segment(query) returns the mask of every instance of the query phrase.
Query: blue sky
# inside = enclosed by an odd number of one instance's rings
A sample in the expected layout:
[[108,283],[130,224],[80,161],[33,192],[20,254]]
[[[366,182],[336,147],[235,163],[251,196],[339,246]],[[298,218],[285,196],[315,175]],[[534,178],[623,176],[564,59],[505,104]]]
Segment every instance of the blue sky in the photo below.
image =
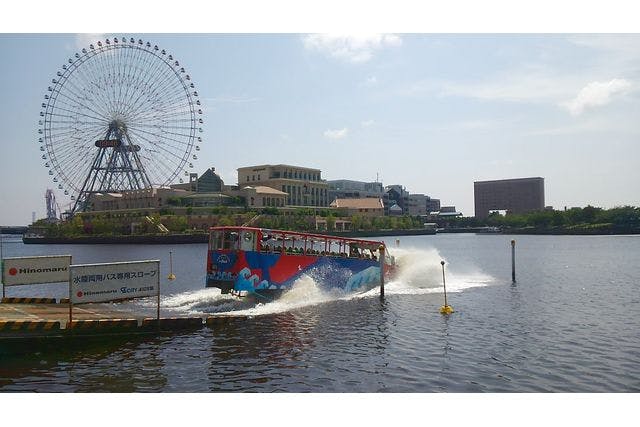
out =
[[[214,165],[227,184],[236,183],[236,168],[261,163],[285,163],[322,169],[324,179],[351,179],[375,181],[377,172],[385,185],[402,184],[411,192],[428,194],[473,216],[473,181],[478,180],[538,176],[545,177],[546,203],[556,208],[591,205],[606,207],[628,204],[640,205],[639,126],[640,36],[636,35],[382,34],[361,35],[297,34],[200,34],[180,35],[123,33],[159,45],[179,59],[193,79],[204,105],[204,139],[195,170],[200,172]],[[102,35],[51,34],[47,35],[1,34],[0,49],[3,58],[0,111],[0,225],[29,224],[33,210],[38,218],[45,215],[44,195],[46,188],[55,188],[41,161],[37,134],[40,106],[48,85],[67,58]]]

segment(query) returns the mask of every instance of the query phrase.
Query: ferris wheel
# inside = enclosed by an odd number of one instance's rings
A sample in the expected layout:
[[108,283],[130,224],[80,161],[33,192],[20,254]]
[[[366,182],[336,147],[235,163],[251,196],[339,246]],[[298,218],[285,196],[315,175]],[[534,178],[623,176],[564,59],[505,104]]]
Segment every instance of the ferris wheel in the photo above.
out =
[[49,174],[60,189],[75,202],[71,212],[88,210],[92,195],[99,193],[111,193],[166,185],[189,174],[200,147],[203,120],[200,99],[191,78],[180,63],[164,50],[140,39],[114,37],[88,46],[68,60],[57,73],[44,97],[38,131],[42,157]]

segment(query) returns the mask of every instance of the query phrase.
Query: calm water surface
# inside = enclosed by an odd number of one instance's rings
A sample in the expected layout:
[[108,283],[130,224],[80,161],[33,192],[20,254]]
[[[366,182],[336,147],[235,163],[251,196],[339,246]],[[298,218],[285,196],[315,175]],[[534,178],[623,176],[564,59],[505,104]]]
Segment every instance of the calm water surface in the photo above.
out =
[[[386,298],[381,302],[376,290],[357,296],[323,295],[309,277],[301,279],[294,290],[277,302],[251,307],[204,287],[205,245],[145,246],[93,245],[23,245],[16,237],[4,236],[4,257],[40,254],[72,254],[74,263],[161,259],[164,278],[168,273],[168,253],[172,250],[177,281],[162,284],[162,313],[181,315],[231,311],[251,315],[250,319],[211,329],[149,337],[57,339],[26,343],[0,342],[0,390],[7,392],[26,391],[51,392],[207,392],[212,391],[365,392],[640,392],[640,236],[515,236],[462,234],[400,237],[400,248],[391,249],[403,266],[398,279],[386,286]],[[7,288],[8,296],[66,296],[67,284]],[[456,312],[447,318],[437,312],[443,301],[440,260],[446,260],[448,299]],[[510,239],[517,239],[517,284],[511,284]],[[152,301],[137,301],[130,308],[153,313]],[[394,248],[395,237],[386,240]]]

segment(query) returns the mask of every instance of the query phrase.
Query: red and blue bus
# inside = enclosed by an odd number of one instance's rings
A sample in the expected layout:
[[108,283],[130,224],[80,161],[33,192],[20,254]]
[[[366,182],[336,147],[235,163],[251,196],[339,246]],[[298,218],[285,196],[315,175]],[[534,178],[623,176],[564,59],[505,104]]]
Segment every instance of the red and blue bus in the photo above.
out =
[[210,228],[210,234],[207,261],[207,271],[206,286],[220,288],[222,293],[231,293],[237,295],[254,295],[271,299],[278,297],[282,292],[289,290],[302,275],[308,275],[323,289],[340,289],[346,292],[364,291],[380,284],[381,266],[386,277],[392,275],[395,269],[395,259],[388,254],[384,242],[307,233],[236,226]]

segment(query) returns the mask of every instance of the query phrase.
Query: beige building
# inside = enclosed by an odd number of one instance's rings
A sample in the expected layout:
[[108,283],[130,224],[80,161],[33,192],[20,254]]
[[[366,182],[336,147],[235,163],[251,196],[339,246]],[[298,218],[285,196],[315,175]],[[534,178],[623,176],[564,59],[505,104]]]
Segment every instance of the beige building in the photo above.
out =
[[325,180],[321,180],[321,171],[317,169],[279,164],[281,165],[264,165],[244,167],[238,169],[238,186],[241,188],[245,186],[267,186],[287,194],[285,204],[287,205],[300,206],[312,206],[325,207],[329,205],[328,194],[328,185]]
[[335,199],[329,206],[345,210],[347,211],[349,215],[358,215],[368,217],[378,217],[384,215],[384,206],[381,198],[350,198],[346,199]]
[[139,190],[124,191],[120,193],[115,193],[95,194],[91,197],[92,207],[92,211],[101,211],[131,209],[150,208],[159,208],[167,206],[167,199],[175,197],[184,197],[193,193],[179,189],[167,188],[163,187],[161,188],[151,188]]
[[241,189],[241,193],[245,199],[248,207],[282,207],[286,204],[287,193],[278,190],[267,186],[246,186]]

